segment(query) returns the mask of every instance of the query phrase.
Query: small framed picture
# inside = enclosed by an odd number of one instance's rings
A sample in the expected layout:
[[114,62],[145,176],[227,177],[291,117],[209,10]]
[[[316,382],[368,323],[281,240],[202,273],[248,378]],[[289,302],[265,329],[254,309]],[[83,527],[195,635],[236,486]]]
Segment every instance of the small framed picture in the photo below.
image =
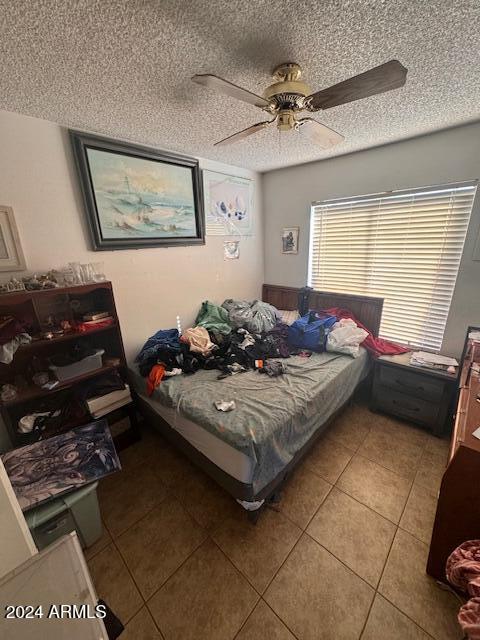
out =
[[14,216],[13,208],[6,206],[0,206],[0,271],[19,271],[27,269]]
[[240,255],[240,244],[238,240],[236,241],[224,241],[224,260],[235,260],[239,259]]
[[282,254],[298,254],[298,249],[299,227],[290,227],[286,228],[283,228],[282,237]]

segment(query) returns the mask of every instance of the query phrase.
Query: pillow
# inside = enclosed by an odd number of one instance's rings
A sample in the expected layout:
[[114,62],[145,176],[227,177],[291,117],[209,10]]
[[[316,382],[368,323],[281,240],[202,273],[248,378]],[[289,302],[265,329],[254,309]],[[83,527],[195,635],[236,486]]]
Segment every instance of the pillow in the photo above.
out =
[[288,325],[292,325],[294,322],[300,318],[300,313],[296,310],[278,310],[279,315],[280,313],[280,318],[281,322]]

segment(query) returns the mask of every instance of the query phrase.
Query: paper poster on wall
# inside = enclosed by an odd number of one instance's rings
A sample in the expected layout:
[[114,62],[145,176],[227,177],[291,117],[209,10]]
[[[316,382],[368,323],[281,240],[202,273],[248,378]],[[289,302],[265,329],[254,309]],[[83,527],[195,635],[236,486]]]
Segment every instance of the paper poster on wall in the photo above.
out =
[[240,241],[224,241],[224,260],[234,260],[239,259],[240,253]]
[[253,216],[254,188],[253,181],[245,178],[205,170],[203,173],[204,183],[206,230],[207,235],[237,235],[244,236],[253,234]]

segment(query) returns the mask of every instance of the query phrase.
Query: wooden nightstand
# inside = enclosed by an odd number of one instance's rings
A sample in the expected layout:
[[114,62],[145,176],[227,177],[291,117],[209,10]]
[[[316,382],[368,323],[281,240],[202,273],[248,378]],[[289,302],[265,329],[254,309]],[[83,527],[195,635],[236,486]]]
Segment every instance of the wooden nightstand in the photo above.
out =
[[456,391],[458,374],[450,374],[444,371],[427,369],[409,364],[411,353],[394,356],[382,356],[375,361],[371,406],[372,411],[379,411],[391,414],[429,428],[434,435],[441,436],[449,430],[452,416],[452,402]]

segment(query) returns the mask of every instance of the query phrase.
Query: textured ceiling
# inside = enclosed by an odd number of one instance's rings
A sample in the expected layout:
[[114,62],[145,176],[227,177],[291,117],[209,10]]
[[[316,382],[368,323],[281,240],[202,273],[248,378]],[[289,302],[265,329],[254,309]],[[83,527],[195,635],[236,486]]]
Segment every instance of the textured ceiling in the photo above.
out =
[[[259,170],[264,170],[341,154],[480,118],[480,1],[474,0],[245,0],[235,3],[228,0],[0,0],[0,107],[82,129]],[[277,63],[294,60],[303,66],[305,79],[316,91],[391,59],[398,58],[409,70],[405,88],[315,114],[316,118],[346,136],[345,142],[328,151],[321,151],[294,131],[281,135],[272,127],[230,147],[213,148],[213,142],[265,118],[260,110],[193,84],[189,78],[195,73],[215,73],[260,94],[271,81],[270,72]]]

